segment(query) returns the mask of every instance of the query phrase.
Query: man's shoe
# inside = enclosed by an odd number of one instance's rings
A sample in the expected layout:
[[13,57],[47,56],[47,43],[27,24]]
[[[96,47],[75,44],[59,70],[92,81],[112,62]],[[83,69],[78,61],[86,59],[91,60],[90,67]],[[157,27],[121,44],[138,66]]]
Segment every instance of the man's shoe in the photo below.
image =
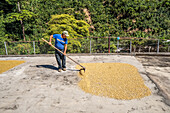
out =
[[66,71],[66,68],[63,68],[63,71]]
[[58,72],[61,72],[63,70],[59,69],[58,68]]

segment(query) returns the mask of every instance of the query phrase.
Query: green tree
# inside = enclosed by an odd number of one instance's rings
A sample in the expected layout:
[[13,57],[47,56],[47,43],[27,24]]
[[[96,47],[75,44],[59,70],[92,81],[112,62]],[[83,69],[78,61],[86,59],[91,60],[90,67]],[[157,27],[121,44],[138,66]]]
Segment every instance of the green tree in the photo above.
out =
[[0,16],[0,42],[2,42],[7,40],[5,37],[5,30],[4,26],[5,28],[4,21],[4,17],[3,16],[4,15]]
[[[24,31],[24,25],[27,25],[27,22],[31,20],[30,19],[34,16],[34,13],[30,11],[25,9],[21,10],[20,9],[20,2],[17,0],[5,0],[6,5],[4,6],[10,7],[8,8],[12,10],[10,11],[9,9],[8,11],[6,7],[4,7],[4,12],[6,12],[5,17],[5,25],[4,29],[5,28],[7,32],[6,33],[7,36],[14,40],[19,40],[23,38],[21,38],[23,35],[24,39],[25,42],[25,30],[27,30],[26,28]],[[27,1],[25,0],[23,1],[21,2],[23,3]]]
[[69,41],[68,46],[68,52],[75,53],[77,53],[81,51],[81,41],[83,41],[83,39],[79,41],[77,40],[73,40],[71,39],[75,39],[79,37],[88,37],[89,35],[89,27],[90,27],[88,23],[87,23],[83,20],[76,20],[74,16],[66,14],[63,14],[59,15],[52,15],[50,21],[48,23],[48,32],[44,34],[44,37],[48,40],[50,35],[55,34],[61,34],[64,30],[68,31],[70,36],[68,37]]
[[[1,30],[1,37],[10,39],[11,40],[18,41],[23,40],[22,31],[22,27],[19,20],[23,19],[26,40],[34,40],[38,41],[42,38],[44,33],[49,33],[48,24],[51,18],[51,15],[55,15],[55,14],[59,15],[66,14],[73,15],[76,20],[83,20],[88,22],[84,10],[88,11],[90,18],[91,22],[89,22],[90,27],[90,36],[105,37],[107,36],[122,37],[157,38],[162,39],[170,39],[170,0],[0,0],[0,10],[1,22],[0,28]],[[18,12],[18,1],[20,2],[21,10],[23,12]],[[98,40],[102,43],[107,43],[107,40]]]

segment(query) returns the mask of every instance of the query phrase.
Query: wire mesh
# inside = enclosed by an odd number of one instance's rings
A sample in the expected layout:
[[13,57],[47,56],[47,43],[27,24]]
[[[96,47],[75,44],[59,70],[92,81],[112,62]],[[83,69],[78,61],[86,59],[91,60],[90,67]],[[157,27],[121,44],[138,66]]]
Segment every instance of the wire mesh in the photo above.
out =
[[[114,53],[118,52],[122,53],[139,52],[170,52],[170,41],[166,40],[158,40],[138,39],[123,39],[117,40],[116,38],[110,37],[110,53]],[[89,37],[82,37],[84,38],[72,39],[68,39],[68,42],[67,53],[108,53],[109,51],[109,38]],[[42,41],[38,41],[22,42],[18,42],[14,41],[16,42],[6,42],[7,51],[9,55],[23,55],[42,54],[54,54],[55,52],[56,51],[52,48],[46,43]],[[0,45],[0,55],[6,55],[6,52],[4,42],[1,42]],[[52,43],[54,46],[54,41]]]
[[34,50],[32,42],[7,42],[6,45],[7,43],[8,54],[11,55],[19,55],[17,54],[22,55],[27,55],[35,53],[34,52]]
[[4,43],[0,43],[0,55],[5,55],[6,54],[5,47]]

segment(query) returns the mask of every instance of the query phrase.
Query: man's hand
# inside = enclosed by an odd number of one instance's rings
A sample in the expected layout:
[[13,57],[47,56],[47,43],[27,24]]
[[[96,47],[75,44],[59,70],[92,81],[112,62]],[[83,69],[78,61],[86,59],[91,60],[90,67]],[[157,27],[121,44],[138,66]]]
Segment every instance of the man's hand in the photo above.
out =
[[66,55],[66,52],[64,52],[64,55]]
[[51,41],[50,43],[49,41],[49,45],[52,45]]

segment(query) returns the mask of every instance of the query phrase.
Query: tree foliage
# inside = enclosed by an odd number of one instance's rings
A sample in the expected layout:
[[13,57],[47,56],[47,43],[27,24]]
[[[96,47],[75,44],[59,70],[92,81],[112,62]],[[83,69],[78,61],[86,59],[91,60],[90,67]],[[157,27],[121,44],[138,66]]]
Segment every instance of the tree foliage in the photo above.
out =
[[[51,19],[48,23],[48,27],[49,25],[47,33],[44,34],[44,38],[45,36],[48,40],[49,38],[49,36],[55,34],[62,34],[62,32],[66,30],[67,31],[69,32],[69,36],[68,39],[75,39],[79,37],[87,37],[89,36],[89,32],[88,28],[90,27],[89,24],[88,24],[83,20],[76,20],[74,17],[74,16],[66,14],[63,14],[59,15],[53,15],[52,14]],[[68,49],[69,52],[80,52],[81,42],[77,40],[69,40]]]
[[2,24],[6,26],[1,26],[1,28],[5,28],[4,32],[10,39],[15,40],[22,40],[21,26],[19,20],[23,19],[27,40],[39,40],[42,36],[42,34],[46,33],[48,28],[47,23],[51,20],[51,15],[55,15],[68,14],[74,16],[78,20],[83,20],[88,22],[86,12],[84,12],[85,7],[89,14],[91,21],[90,26],[93,26],[94,28],[90,30],[90,35],[93,36],[109,36],[109,35],[113,36],[134,37],[156,38],[167,39],[170,37],[170,22],[169,18],[170,14],[170,0],[110,0],[52,0],[24,0],[20,1],[21,7],[21,13],[18,12],[17,4],[18,0],[2,0],[0,7],[0,14],[6,19]]
[[[170,0],[0,0],[0,41],[9,40],[15,41],[19,41],[23,40],[22,35],[22,27],[19,20],[23,20],[23,24],[25,29],[25,36],[27,41],[38,41],[46,34],[51,34],[56,32],[60,34],[63,29],[68,30],[71,34],[70,38],[72,38],[88,36],[88,28],[90,32],[90,36],[105,37],[105,36],[124,37],[138,37],[149,38],[170,39]],[[87,26],[87,22],[91,27],[83,29],[82,26]],[[18,1],[20,2],[21,12],[19,12],[18,5]],[[77,42],[75,47],[80,46],[81,41]],[[62,16],[66,16],[66,18],[62,20]],[[58,21],[54,20],[58,18]]]

